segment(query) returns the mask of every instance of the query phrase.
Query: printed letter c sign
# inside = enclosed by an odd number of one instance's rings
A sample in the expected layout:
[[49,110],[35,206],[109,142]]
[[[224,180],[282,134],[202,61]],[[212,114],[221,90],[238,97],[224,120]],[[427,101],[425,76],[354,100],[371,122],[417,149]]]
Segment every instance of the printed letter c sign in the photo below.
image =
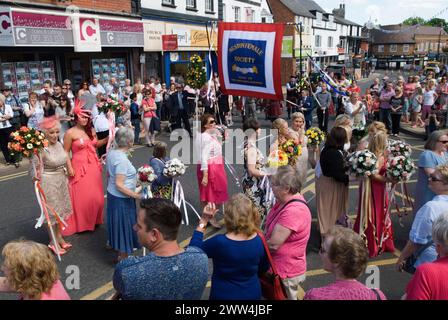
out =
[[97,37],[98,33],[97,30],[97,26],[94,19],[80,19],[80,27],[81,25],[80,32],[80,37],[82,41],[97,41]]

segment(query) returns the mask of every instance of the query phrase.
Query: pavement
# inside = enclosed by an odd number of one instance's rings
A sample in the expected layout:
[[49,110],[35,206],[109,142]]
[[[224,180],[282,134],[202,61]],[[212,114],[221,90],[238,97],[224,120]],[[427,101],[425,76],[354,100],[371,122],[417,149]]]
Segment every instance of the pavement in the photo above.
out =
[[[66,237],[74,246],[70,252],[62,257],[62,261],[57,262],[62,281],[72,299],[79,300],[102,300],[110,298],[114,292],[112,281],[116,253],[106,248],[107,234],[107,225],[102,225],[93,232],[87,232]],[[5,168],[0,171],[0,200],[2,211],[0,218],[0,248],[13,239],[24,238],[43,243],[49,243],[48,235],[43,228],[36,230],[34,227],[39,211],[30,179],[25,164],[18,169]],[[402,200],[403,196],[401,190],[396,192],[400,213],[404,216],[400,217],[396,209],[392,211],[392,219],[396,251],[392,253],[385,253],[369,261],[370,266],[364,275],[359,278],[361,282],[378,286],[386,295],[388,299],[401,299],[411,275],[395,271],[395,263],[401,249],[405,246],[413,219],[412,208]],[[310,239],[307,248],[307,278],[302,287],[302,294],[307,290],[329,284],[334,278],[322,268],[322,264],[318,253],[319,237],[315,200],[315,191],[314,170],[308,169],[307,180],[302,192],[310,207],[313,219]],[[200,207],[195,166],[190,164],[187,173],[179,179],[183,186],[186,199],[196,208]],[[189,210],[190,225],[182,225],[178,237],[178,242],[183,246],[188,245],[198,220],[193,213]],[[132,154],[131,161],[136,168],[147,163],[152,154],[152,148],[137,146]],[[423,140],[403,133],[400,138],[411,144],[413,148],[412,160],[416,160],[423,149]],[[353,220],[357,211],[359,185],[355,182],[350,185],[350,199],[349,214]],[[229,195],[242,191],[234,179],[228,173]],[[170,148],[177,146],[178,141],[170,141],[169,133],[162,133],[156,139],[166,142]],[[212,237],[226,230],[209,227],[206,231],[206,238]],[[413,195],[415,190],[416,174],[408,183],[409,195]],[[15,300],[17,295],[0,293],[0,300]],[[270,122],[264,120],[263,114],[259,114],[263,128],[270,128]],[[243,173],[243,165],[235,164],[235,170],[240,178]],[[241,120],[238,115],[234,120],[234,128],[242,128]],[[210,293],[210,280],[202,297],[205,301]],[[79,273],[79,286],[73,282],[74,271]],[[371,79],[360,83],[363,87],[369,85]],[[209,281],[213,268],[210,260],[209,267]],[[103,185],[106,186],[106,177],[103,169]],[[141,249],[134,254],[141,255]]]

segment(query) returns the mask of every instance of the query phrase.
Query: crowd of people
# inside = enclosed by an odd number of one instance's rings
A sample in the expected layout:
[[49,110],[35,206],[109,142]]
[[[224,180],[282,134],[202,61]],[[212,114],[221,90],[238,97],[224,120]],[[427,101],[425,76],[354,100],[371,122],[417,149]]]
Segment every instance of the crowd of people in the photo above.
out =
[[[74,247],[63,238],[85,231],[93,231],[104,222],[105,197],[102,179],[103,158],[108,179],[106,189],[108,246],[118,253],[113,281],[117,299],[201,299],[208,280],[208,258],[213,261],[210,300],[256,300],[262,298],[259,274],[273,271],[267,260],[270,255],[289,299],[322,300],[326,299],[385,300],[387,296],[379,289],[370,289],[356,279],[365,271],[369,259],[395,250],[393,228],[390,222],[387,186],[397,182],[386,175],[389,136],[399,136],[401,122],[412,121],[427,128],[428,139],[419,158],[414,218],[408,242],[397,262],[398,271],[413,269],[414,275],[406,290],[405,299],[448,299],[448,287],[444,281],[448,273],[448,134],[443,130],[448,91],[446,77],[438,81],[430,75],[425,79],[410,77],[406,83],[400,78],[394,83],[384,77],[382,86],[377,78],[363,96],[355,81],[348,82],[343,75],[338,81],[340,91],[320,81],[299,92],[294,76],[287,86],[286,107],[289,122],[281,117],[282,101],[263,101],[250,97],[229,97],[219,91],[219,80],[215,82],[215,100],[211,99],[207,87],[196,92],[173,80],[169,89],[155,77],[142,84],[138,80],[132,87],[129,79],[123,88],[113,79],[104,86],[94,79],[91,84],[84,82],[76,93],[72,92],[68,79],[61,85],[46,82],[41,94],[31,93],[27,104],[22,106],[5,87],[0,102],[0,143],[7,163],[19,163],[8,155],[7,144],[10,132],[21,125],[43,130],[50,144],[40,152],[41,162],[35,161],[31,174],[34,180],[40,182],[48,201],[68,227],[62,228],[54,216],[50,222],[56,231],[48,247],[29,241],[12,241],[3,248],[3,270],[5,277],[0,278],[0,292],[20,292],[21,299],[70,299],[61,283],[52,252],[63,256]],[[182,220],[181,210],[171,201],[172,180],[163,175],[163,168],[170,159],[166,143],[155,140],[162,120],[171,120],[173,130],[182,126],[193,137],[189,119],[195,111],[197,99],[201,100],[200,130],[193,144],[201,160],[195,165],[202,215],[187,247],[182,249],[177,240]],[[244,170],[240,193],[229,195],[227,177],[218,124],[229,125],[231,106],[241,104],[245,141],[243,146]],[[319,253],[323,268],[334,275],[336,281],[321,288],[313,288],[300,297],[301,285],[306,281],[307,263],[307,248],[311,234],[312,215],[309,205],[301,192],[305,184],[309,167],[315,169],[316,205],[320,237]],[[154,148],[150,164],[158,177],[151,187],[154,197],[143,200],[141,187],[137,182],[137,171],[127,155],[139,139],[144,130],[146,146]],[[347,157],[354,150],[370,150],[377,158],[377,173],[360,183],[348,174]],[[273,171],[267,168],[266,157],[288,140],[295,140],[303,149],[297,161]],[[260,150],[258,146],[261,124],[257,119],[257,106],[263,104],[276,132],[273,143],[268,150]],[[116,121],[113,147],[109,147],[110,121],[98,105],[107,98],[122,100],[127,109]],[[313,112],[317,107],[318,127],[328,135],[321,145],[309,146],[305,132],[313,125]],[[353,221],[348,217],[349,185],[358,184],[359,190],[357,218]],[[223,227],[217,216],[222,203],[225,233],[205,241],[204,233],[209,223],[215,228]],[[354,141],[353,128],[367,126],[367,136]],[[143,247],[148,254],[136,257],[134,251]],[[337,115],[331,129],[327,126],[331,115]],[[361,222],[361,211],[368,212],[368,220]],[[19,270],[25,270],[26,277],[18,277]],[[364,202],[360,194],[366,194],[370,201]]]

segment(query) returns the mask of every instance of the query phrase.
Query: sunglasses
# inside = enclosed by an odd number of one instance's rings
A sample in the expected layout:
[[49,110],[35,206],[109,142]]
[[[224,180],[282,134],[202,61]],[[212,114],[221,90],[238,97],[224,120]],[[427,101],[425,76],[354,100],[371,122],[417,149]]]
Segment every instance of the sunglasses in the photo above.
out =
[[69,88],[65,87],[62,87],[62,90],[67,90]]
[[215,120],[211,120],[208,124],[214,124],[217,122]]
[[440,141],[441,140],[437,141],[444,144],[447,144],[448,142],[448,140],[444,140]]
[[432,182],[441,181],[443,180],[437,178],[437,177],[430,175],[428,178],[429,181],[434,181]]

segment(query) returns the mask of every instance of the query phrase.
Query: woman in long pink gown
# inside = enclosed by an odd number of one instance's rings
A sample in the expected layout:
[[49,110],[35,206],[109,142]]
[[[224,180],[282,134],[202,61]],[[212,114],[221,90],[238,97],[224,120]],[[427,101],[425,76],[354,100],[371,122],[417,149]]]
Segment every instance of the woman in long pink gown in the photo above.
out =
[[92,126],[91,113],[87,110],[83,110],[79,106],[74,110],[75,116],[76,126],[67,131],[64,138],[64,149],[70,155],[70,150],[72,156],[69,162],[68,169],[70,177],[69,183],[70,195],[72,201],[73,213],[67,221],[68,227],[61,233],[66,236],[85,231],[94,231],[96,226],[103,223],[104,193],[102,179],[102,167],[97,155],[96,149],[107,143],[107,138],[98,141],[94,130]]
[[[370,258],[375,257],[384,252],[395,252],[392,225],[390,215],[388,211],[389,201],[386,189],[386,183],[391,182],[386,176],[386,159],[387,135],[383,133],[378,133],[369,141],[369,150],[376,154],[378,160],[377,165],[379,172],[368,179],[361,184],[359,195],[360,203],[358,207],[358,212],[354,227],[354,231],[358,233],[364,238],[367,243]],[[368,212],[363,212],[364,216],[361,218],[361,209],[363,200],[362,193],[366,183],[370,184],[370,203]],[[364,226],[361,226],[361,220],[365,221]]]

